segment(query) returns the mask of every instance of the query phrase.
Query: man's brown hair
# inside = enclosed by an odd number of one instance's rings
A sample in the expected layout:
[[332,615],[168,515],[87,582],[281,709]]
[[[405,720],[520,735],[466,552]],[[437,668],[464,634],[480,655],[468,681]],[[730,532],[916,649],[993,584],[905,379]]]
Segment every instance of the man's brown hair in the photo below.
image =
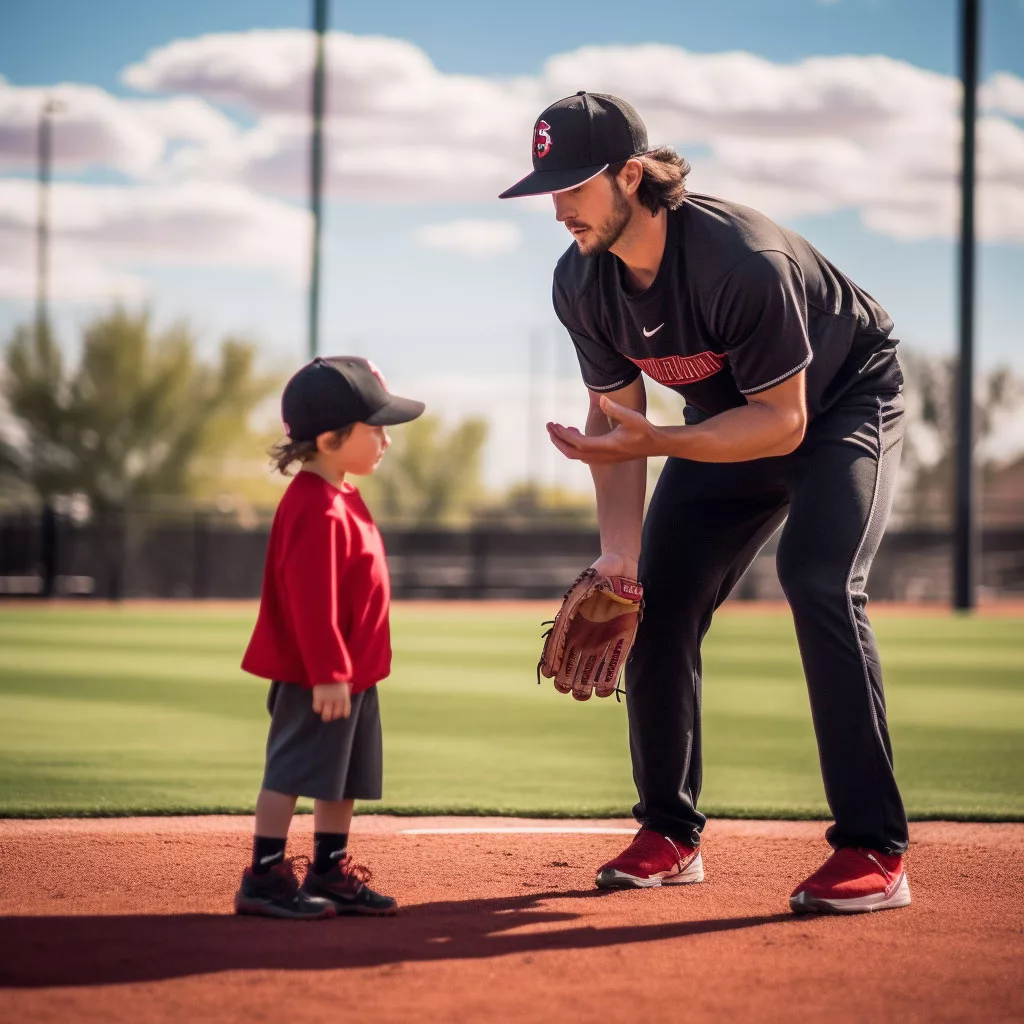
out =
[[[690,164],[672,148],[667,146],[654,149],[634,158],[640,161],[643,167],[643,175],[636,194],[639,202],[654,214],[661,208],[674,210],[682,204],[686,195],[685,182],[691,169]],[[614,178],[620,173],[627,161],[622,161],[609,167],[606,172]]]

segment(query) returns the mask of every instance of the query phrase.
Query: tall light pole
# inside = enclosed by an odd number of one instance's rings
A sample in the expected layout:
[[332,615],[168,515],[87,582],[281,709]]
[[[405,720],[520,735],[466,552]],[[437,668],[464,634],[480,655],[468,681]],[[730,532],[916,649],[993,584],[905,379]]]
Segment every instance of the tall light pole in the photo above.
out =
[[310,156],[310,206],[313,224],[308,320],[308,353],[311,360],[317,355],[319,343],[320,256],[321,218],[321,198],[323,171],[323,150],[322,125],[325,102],[325,70],[324,45],[328,19],[328,0],[314,0],[314,27],[316,35],[316,53],[312,89],[312,130]]
[[963,112],[960,239],[959,254],[959,356],[956,383],[957,430],[956,435],[954,543],[954,607],[958,610],[971,610],[976,603],[976,479],[974,466],[974,340],[975,254],[975,157],[979,39],[979,0],[961,0],[961,70],[963,90]]
[[35,328],[37,340],[41,339],[49,326],[48,301],[49,255],[49,202],[52,150],[52,116],[64,107],[60,102],[48,97],[44,101],[39,113],[37,143],[38,202],[37,215],[37,259]]

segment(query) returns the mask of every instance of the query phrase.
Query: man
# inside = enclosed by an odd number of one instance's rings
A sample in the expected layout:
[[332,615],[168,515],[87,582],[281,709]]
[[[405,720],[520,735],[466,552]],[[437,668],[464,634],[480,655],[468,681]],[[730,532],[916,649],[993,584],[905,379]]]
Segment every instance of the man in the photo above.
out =
[[[548,106],[534,126],[533,172],[501,196],[552,195],[556,217],[575,239],[554,270],[554,310],[571,335],[591,401],[585,430],[549,423],[549,438],[564,456],[589,464],[594,478],[602,552],[594,566],[601,574],[637,577],[645,590],[645,612],[627,670],[626,696],[639,832],[624,853],[599,869],[596,884],[607,889],[702,881],[700,834],[706,819],[697,809],[701,780],[701,643],[718,608],[762,546],[785,520],[776,565],[792,611],[807,681],[827,800],[835,821],[826,834],[834,853],[789,898],[793,911],[852,912],[906,906],[911,900],[902,858],[908,843],[906,816],[893,774],[878,652],[865,611],[867,574],[888,517],[903,432],[902,380],[887,312],[802,239],[751,208],[684,190],[688,164],[669,148],[649,149],[645,126],[631,105],[616,97],[582,92]],[[684,425],[657,428],[646,419],[643,372],[686,399]],[[644,520],[646,457],[669,456]]]

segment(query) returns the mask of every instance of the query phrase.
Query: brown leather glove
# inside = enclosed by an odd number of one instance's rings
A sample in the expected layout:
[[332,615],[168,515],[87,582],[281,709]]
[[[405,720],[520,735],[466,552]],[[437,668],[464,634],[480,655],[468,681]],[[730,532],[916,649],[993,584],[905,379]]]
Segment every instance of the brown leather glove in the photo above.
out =
[[599,697],[607,697],[616,691],[617,682],[634,642],[643,607],[643,589],[637,581],[626,577],[600,575],[594,568],[587,568],[576,580],[564,596],[562,605],[548,630],[537,673],[554,679],[555,688],[563,693],[571,693],[576,700],[586,701],[595,690]]

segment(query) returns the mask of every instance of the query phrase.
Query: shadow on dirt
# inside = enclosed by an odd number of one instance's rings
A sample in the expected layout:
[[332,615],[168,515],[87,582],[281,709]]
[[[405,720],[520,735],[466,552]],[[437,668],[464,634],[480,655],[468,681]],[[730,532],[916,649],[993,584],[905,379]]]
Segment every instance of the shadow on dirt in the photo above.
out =
[[[303,923],[210,914],[166,915],[0,917],[0,987],[13,988],[96,985],[160,980],[232,970],[318,970],[377,967],[398,963],[475,959],[552,950],[585,949],[652,941],[779,924],[797,919],[787,914],[607,927],[565,926],[580,914],[544,906],[550,900],[606,898],[610,895],[588,890],[551,892],[503,898],[433,902],[404,907],[399,917]],[[508,934],[527,925],[545,930]]]

